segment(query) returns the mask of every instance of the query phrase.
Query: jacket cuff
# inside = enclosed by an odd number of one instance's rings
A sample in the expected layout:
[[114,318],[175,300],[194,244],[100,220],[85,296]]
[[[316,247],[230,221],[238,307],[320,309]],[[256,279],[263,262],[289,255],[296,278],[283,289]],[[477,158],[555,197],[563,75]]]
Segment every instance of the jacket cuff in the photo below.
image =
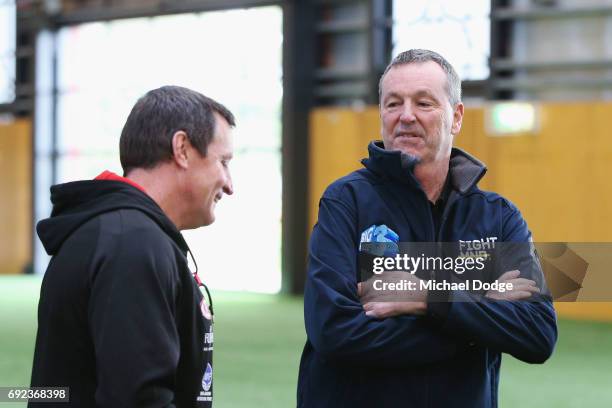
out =
[[445,290],[441,291],[429,291],[427,298],[427,315],[437,322],[443,324],[446,320],[450,311],[452,303],[450,302],[451,294],[450,290]]

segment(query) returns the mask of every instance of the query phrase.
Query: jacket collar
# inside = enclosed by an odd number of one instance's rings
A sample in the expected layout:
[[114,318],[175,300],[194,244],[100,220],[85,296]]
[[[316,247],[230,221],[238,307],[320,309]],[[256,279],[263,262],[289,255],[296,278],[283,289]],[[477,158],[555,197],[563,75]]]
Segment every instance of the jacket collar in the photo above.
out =
[[[370,142],[368,147],[369,157],[362,160],[362,164],[369,170],[381,176],[387,177],[411,184],[420,186],[413,173],[415,163],[409,160],[408,156],[399,151],[391,151],[385,150],[382,141],[378,140]],[[452,148],[449,166],[450,177],[450,181],[453,188],[464,194],[476,185],[486,172],[486,166],[477,159],[460,149],[456,148]]]

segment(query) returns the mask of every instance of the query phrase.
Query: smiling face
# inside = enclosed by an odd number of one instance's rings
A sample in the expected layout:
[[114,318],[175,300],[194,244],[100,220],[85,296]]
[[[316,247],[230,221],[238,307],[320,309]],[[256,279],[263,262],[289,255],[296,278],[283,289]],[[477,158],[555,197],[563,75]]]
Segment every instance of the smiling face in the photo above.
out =
[[453,108],[450,104],[447,89],[447,78],[442,68],[434,60],[421,63],[411,63],[395,66],[388,71],[382,81],[380,111],[383,142],[386,150],[398,150],[410,156],[419,164],[442,162],[449,159],[454,136],[460,131],[463,112],[463,104],[459,103]]
[[206,156],[202,156],[196,149],[190,146],[187,190],[185,197],[189,204],[184,229],[195,228],[212,224],[215,219],[214,211],[217,203],[222,197],[224,193],[229,195],[233,194],[233,187],[229,167],[229,163],[233,156],[233,140],[230,126],[224,118],[215,113],[216,126],[213,141],[208,145]]

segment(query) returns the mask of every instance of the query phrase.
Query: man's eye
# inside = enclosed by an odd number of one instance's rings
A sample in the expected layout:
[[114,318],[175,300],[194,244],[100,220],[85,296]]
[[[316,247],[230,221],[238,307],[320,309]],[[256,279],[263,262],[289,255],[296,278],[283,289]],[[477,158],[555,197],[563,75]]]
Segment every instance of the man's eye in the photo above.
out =
[[386,106],[388,107],[386,108],[391,108],[396,107],[400,104],[399,103],[395,101],[391,102],[388,102]]

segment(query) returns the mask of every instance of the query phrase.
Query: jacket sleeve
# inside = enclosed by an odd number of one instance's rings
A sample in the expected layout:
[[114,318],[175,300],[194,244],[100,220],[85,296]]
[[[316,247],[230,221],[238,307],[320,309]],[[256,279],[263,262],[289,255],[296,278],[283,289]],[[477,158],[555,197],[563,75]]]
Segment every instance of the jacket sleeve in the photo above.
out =
[[[556,317],[551,297],[545,294],[532,301],[500,301],[476,296],[460,291],[451,291],[451,303],[445,306],[441,304],[429,304],[436,310],[429,310],[437,314],[436,319],[441,323],[442,329],[450,335],[467,339],[472,343],[510,354],[520,360],[531,363],[543,363],[551,356],[557,339]],[[519,211],[509,204],[504,211],[502,246],[506,243],[518,243],[510,256],[515,258],[512,262],[521,272],[521,276],[536,280],[538,286],[546,291],[543,275],[537,256],[531,250],[531,235]]]
[[117,235],[114,240],[109,237],[99,245],[100,250],[93,269],[89,310],[90,330],[95,350],[97,385],[95,392],[96,406],[105,407],[149,406],[154,407],[173,407],[175,378],[179,357],[179,340],[175,319],[175,298],[177,294],[177,266],[168,243],[160,237],[154,236],[146,233],[124,233]]
[[343,201],[325,197],[320,200],[318,222],[315,226],[310,241],[309,262],[304,301],[305,324],[308,338],[315,350],[327,358],[347,360],[357,364],[384,366],[400,366],[410,364],[424,364],[447,359],[455,354],[460,342],[438,333],[428,325],[426,319],[410,316],[401,316],[379,320],[366,316],[357,294],[357,250],[355,241],[357,225],[355,211]]

